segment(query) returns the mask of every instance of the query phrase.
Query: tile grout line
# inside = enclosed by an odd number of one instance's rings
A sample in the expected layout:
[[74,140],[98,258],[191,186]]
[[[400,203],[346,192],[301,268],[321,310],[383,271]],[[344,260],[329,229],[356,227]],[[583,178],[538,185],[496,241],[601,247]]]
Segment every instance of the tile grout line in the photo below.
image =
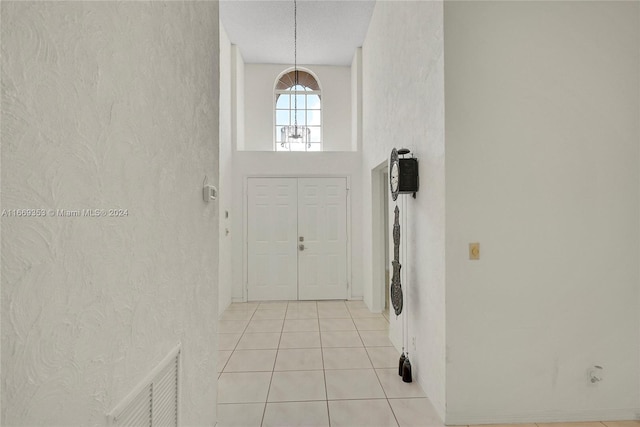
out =
[[233,355],[236,351],[238,345],[245,333],[248,326],[253,318],[254,314],[257,309],[257,306],[253,311],[243,330],[240,334],[240,336],[234,347],[231,351],[231,353],[227,359],[224,366],[223,367],[218,378],[224,373],[227,366]]
[[[368,357],[381,389],[382,389],[386,401],[388,406],[392,413],[397,426],[400,426],[400,424],[390,402],[389,403],[389,398],[379,376],[372,359],[367,349],[367,346],[364,346],[364,342],[360,334],[360,329],[358,329],[356,324],[358,335],[365,349],[367,356]],[[354,323],[355,325],[355,320]]]
[[287,301],[287,305],[285,309],[285,312],[281,328],[279,341],[278,343],[278,347],[276,350],[276,356],[274,359],[273,365],[271,373],[271,376],[268,388],[267,394],[265,397],[265,401],[264,406],[263,413],[260,426],[261,425],[262,427],[264,423],[264,419],[266,415],[266,409],[271,388],[273,382],[273,378],[275,371],[275,366],[277,362],[280,348],[280,343],[282,339],[282,335],[283,333],[286,316],[288,309],[289,304]]
[[[317,318],[320,340],[320,350],[322,362],[322,367],[325,389],[325,403],[326,407],[327,415],[328,426],[331,427],[331,419],[329,407],[328,392],[327,385],[326,372],[324,358],[324,349],[322,339],[322,334],[320,322],[319,313]],[[317,308],[317,301],[316,306]]]
[[[225,372],[225,370],[228,364],[236,350],[238,345],[242,338],[257,309],[257,305],[252,311],[251,315],[248,320],[247,323],[240,334],[240,336],[227,360],[224,366],[218,376],[218,380],[219,380],[223,373],[228,373],[230,372]],[[218,401],[219,400],[219,396],[217,396]],[[216,405],[218,405],[218,402],[216,402]]]
[[[366,346],[362,338],[361,331],[355,324],[355,318],[348,306],[346,306],[349,318],[355,327],[355,331],[363,349],[364,348],[372,368],[353,368],[356,369],[373,369],[377,379],[383,391],[384,397],[361,399],[357,398],[347,399],[333,399],[337,401],[381,400],[384,399],[391,410],[397,425],[399,424],[396,416],[390,403],[390,399],[381,383],[380,378],[369,353],[370,346]],[[324,358],[324,348],[334,348],[332,347],[325,347],[322,338],[322,332],[320,324],[322,320],[318,311],[315,318],[318,328],[318,332],[320,340],[320,349],[321,355],[323,376],[325,384],[325,399],[315,400],[310,401],[325,402],[326,406],[329,425],[331,425],[331,416],[329,408],[328,390],[326,374],[326,364]],[[266,416],[266,408],[268,404],[268,397],[270,394],[272,383],[279,354],[289,306],[292,302],[288,302],[285,311],[285,315],[281,326],[279,340],[273,365],[271,375],[267,396],[265,400],[262,414],[261,425],[264,425],[264,421]],[[259,304],[252,312],[249,320],[240,334],[240,338],[234,347],[223,369],[227,366],[231,356],[238,351],[239,342],[245,337],[249,324],[253,321],[262,319],[255,319],[255,313],[259,310]],[[308,400],[294,401],[283,401],[279,403],[295,403],[310,402]],[[302,370],[293,370],[300,372],[309,371],[307,368]],[[326,332],[344,332],[342,331],[323,331]],[[316,310],[318,310],[318,305],[315,301]],[[326,319],[333,319],[332,316]],[[257,371],[246,371],[249,372],[259,372]],[[240,404],[242,402],[232,402]],[[347,349],[352,347],[343,347]],[[270,372],[268,371],[259,371],[262,372]],[[335,319],[343,319],[339,317]]]
[[[320,339],[320,348],[322,364],[322,368],[325,384],[325,399],[314,400],[284,401],[277,403],[294,403],[317,402],[325,402],[327,411],[329,426],[331,426],[331,415],[329,409],[329,401],[354,401],[385,400],[390,408],[397,425],[400,425],[390,400],[417,399],[429,399],[425,397],[389,397],[381,382],[379,374],[373,363],[369,350],[375,348],[388,347],[390,346],[369,346],[365,345],[361,333],[370,331],[366,330],[361,330],[356,326],[357,335],[361,341],[368,359],[383,391],[384,397],[370,398],[328,399],[328,390],[326,376],[326,366],[324,358],[324,348],[332,349],[337,348],[342,348],[351,349],[354,347],[324,347],[322,339],[322,333],[320,326],[321,319],[318,312],[315,317],[318,324],[318,331]],[[253,374],[260,372],[271,372],[271,377],[268,388],[267,396],[264,402],[228,402],[223,405],[264,404],[260,425],[264,425],[266,413],[266,409],[276,365],[278,358],[288,310],[290,302],[287,302],[287,306],[285,310],[285,316],[281,327],[279,341],[276,350],[276,354],[271,371],[237,371]],[[271,320],[269,319],[255,319],[254,317],[260,305],[259,303],[251,312],[246,325],[241,332],[239,332],[240,337],[232,349],[228,358],[220,372],[218,378],[224,373],[230,373],[225,371],[232,356],[242,349],[238,349],[239,343],[245,336],[250,323],[255,320]],[[345,304],[350,316],[350,320],[355,324],[355,318],[351,312],[349,306]],[[563,424],[561,423],[529,423],[532,425],[539,427],[544,424]],[[593,423],[597,423],[604,427],[609,427],[609,425],[603,421],[593,421]],[[294,370],[293,372],[304,372],[310,370]],[[347,369],[371,369],[369,368],[344,368]],[[327,332],[344,332],[342,331],[324,331]],[[315,304],[317,312],[318,306],[316,300]],[[469,425],[459,427],[475,427]],[[384,317],[388,324],[390,320]],[[382,369],[394,369],[392,368],[379,368]],[[255,349],[258,350],[266,350],[264,349]],[[249,313],[249,309],[245,311]]]

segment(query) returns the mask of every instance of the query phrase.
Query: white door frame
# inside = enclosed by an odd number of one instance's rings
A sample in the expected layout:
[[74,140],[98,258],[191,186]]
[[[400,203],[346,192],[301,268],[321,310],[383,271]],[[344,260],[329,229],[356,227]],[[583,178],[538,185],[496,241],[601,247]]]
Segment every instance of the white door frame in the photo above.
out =
[[389,191],[388,183],[384,180],[384,172],[388,170],[388,160],[386,160],[371,170],[372,192],[372,227],[371,231],[372,241],[372,303],[371,311],[375,312],[383,312],[385,304],[385,239],[381,232],[384,227],[385,210],[389,209],[385,201],[383,194],[384,191]]
[[293,174],[260,174],[256,175],[243,175],[243,209],[242,226],[243,250],[242,259],[243,269],[242,301],[248,301],[248,203],[248,180],[252,178],[345,178],[347,187],[346,196],[346,206],[347,222],[346,226],[347,232],[347,277],[348,283],[347,288],[347,297],[349,300],[353,299],[352,291],[353,289],[352,266],[352,240],[351,235],[352,231],[351,220],[351,176],[342,174],[311,174],[307,175]]

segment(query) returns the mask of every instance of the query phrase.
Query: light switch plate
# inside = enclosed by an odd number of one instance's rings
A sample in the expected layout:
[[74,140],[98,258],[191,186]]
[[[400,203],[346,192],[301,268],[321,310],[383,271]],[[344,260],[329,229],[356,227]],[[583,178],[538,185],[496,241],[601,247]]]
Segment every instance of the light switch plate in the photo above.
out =
[[478,243],[470,243],[469,246],[469,259],[472,260],[479,260],[480,258],[480,244]]
[[215,201],[217,198],[217,189],[215,186],[206,184],[208,185],[204,185],[203,190],[203,200],[206,202]]

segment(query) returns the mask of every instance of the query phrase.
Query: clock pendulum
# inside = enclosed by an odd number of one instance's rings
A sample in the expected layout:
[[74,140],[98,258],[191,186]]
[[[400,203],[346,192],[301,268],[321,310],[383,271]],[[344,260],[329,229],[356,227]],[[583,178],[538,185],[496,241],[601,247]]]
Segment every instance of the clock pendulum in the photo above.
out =
[[[403,362],[402,373],[402,381],[408,383],[412,382],[412,372],[411,365],[409,357],[409,352],[407,351]],[[406,310],[405,311],[403,321],[403,345],[406,345],[407,349],[409,348],[408,339],[409,341],[408,326],[408,316]],[[407,218],[408,211],[407,210],[407,203],[406,198],[403,201],[403,222],[406,228],[408,223]],[[406,260],[408,252],[407,249],[407,241],[408,240],[404,239],[403,243],[404,252],[404,256]],[[405,283],[405,288],[404,297],[408,300],[409,296],[407,283]]]
[[[418,175],[417,158],[404,159],[404,155],[410,153],[408,149],[397,150],[394,148],[391,153],[389,168],[390,187],[392,198],[396,203],[394,211],[395,216],[393,228],[394,256],[392,263],[393,273],[390,290],[392,304],[397,317],[403,312],[403,299],[409,295],[402,290],[401,280],[400,247],[400,233],[399,211],[397,200],[399,194],[413,193],[415,199],[418,188]],[[407,339],[408,319],[405,311],[402,319],[402,353],[399,360],[398,373],[404,382],[412,382],[412,373],[409,352],[405,352],[405,343],[408,349]],[[404,224],[407,224],[406,218],[407,212],[405,199],[403,206]],[[406,258],[406,241],[404,241],[404,255]],[[403,159],[399,159],[399,155],[403,155]]]
[[394,252],[394,258],[392,262],[393,272],[391,287],[391,299],[396,316],[400,315],[402,313],[403,305],[403,298],[400,273],[402,267],[399,261],[400,230],[399,217],[399,209],[397,204],[394,211],[395,218],[394,221],[393,230]]
[[[393,200],[396,201],[396,205],[394,211],[394,222],[392,235],[394,244],[394,257],[392,263],[393,272],[391,286],[390,285],[391,300],[396,316],[398,316],[402,313],[403,305],[403,299],[400,274],[401,270],[401,265],[399,261],[400,239],[399,208],[397,204],[397,200],[399,189],[399,160],[397,151],[394,147],[392,151],[390,161],[390,188]],[[403,322],[402,335],[402,353],[399,360],[398,371],[399,376],[403,376],[405,362],[406,358],[404,350],[404,324]]]
[[[392,262],[393,269],[393,273],[391,287],[391,299],[396,316],[400,315],[402,313],[403,305],[403,298],[400,275],[401,267],[399,260],[400,230],[399,217],[399,209],[397,204],[394,210],[393,238],[394,244],[394,258]],[[399,361],[399,369],[398,374],[402,376],[404,364],[406,359],[404,351],[404,326],[403,329],[403,341],[402,354]]]
[[391,153],[390,164],[390,187],[392,198],[396,203],[394,211],[393,239],[394,245],[394,257],[392,263],[393,272],[390,290],[392,302],[396,316],[400,315],[402,311],[403,305],[402,291],[400,274],[401,268],[399,257],[400,234],[399,213],[399,209],[397,203],[397,199],[399,192],[399,159],[397,150],[394,148]]
[[407,351],[407,355],[403,363],[402,376],[402,378],[403,382],[410,383],[412,382],[412,375],[411,364],[408,356],[408,352]]

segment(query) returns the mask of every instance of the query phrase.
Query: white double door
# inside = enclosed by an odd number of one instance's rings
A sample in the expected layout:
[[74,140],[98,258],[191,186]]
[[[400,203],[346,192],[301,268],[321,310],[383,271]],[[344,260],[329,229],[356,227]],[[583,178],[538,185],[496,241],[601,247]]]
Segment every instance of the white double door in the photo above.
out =
[[248,300],[293,300],[346,299],[348,286],[347,273],[347,207],[346,178],[248,178],[248,266]]

